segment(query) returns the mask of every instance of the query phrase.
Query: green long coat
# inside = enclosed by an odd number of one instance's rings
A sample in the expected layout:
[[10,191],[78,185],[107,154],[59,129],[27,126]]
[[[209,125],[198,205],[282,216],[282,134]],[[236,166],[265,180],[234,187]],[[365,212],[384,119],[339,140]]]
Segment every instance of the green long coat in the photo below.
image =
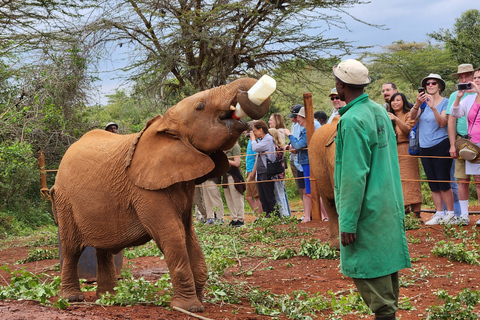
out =
[[336,207],[339,215],[339,224],[340,232],[356,233],[356,242],[346,247],[341,246],[341,270],[344,275],[355,278],[374,278],[384,276],[410,266],[410,261],[405,233],[404,208],[395,134],[389,116],[383,107],[369,99],[367,94],[362,94],[340,110],[341,118],[338,124],[336,141],[335,169],[334,174]]

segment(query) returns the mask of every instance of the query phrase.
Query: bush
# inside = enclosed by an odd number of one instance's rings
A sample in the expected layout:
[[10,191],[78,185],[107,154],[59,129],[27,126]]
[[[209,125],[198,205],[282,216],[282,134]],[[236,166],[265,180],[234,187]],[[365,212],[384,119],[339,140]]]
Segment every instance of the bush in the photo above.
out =
[[4,142],[0,144],[0,238],[13,234],[18,235],[27,234],[37,227],[48,224],[52,224],[53,220],[49,211],[50,203],[46,201],[41,200],[39,192],[39,173],[37,167],[37,161],[33,154],[31,145],[27,143],[17,142]]
[[0,144],[0,212],[4,207],[8,207],[10,203],[21,200],[23,196],[26,192],[34,183],[38,183],[39,176],[36,167],[36,160],[33,155],[31,145],[27,143],[17,142],[4,142]]

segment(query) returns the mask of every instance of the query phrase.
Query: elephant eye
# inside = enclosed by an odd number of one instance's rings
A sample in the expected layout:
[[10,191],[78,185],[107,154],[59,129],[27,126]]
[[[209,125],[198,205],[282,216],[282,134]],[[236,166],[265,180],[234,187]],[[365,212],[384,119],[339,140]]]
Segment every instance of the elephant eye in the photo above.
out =
[[203,102],[197,102],[195,105],[195,110],[200,111],[205,109],[205,103]]

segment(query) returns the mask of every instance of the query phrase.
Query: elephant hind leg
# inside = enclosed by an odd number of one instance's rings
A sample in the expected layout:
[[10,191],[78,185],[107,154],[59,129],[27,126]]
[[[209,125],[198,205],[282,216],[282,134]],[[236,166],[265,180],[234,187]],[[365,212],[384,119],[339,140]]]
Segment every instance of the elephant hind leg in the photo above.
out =
[[335,249],[340,249],[339,235],[338,214],[336,210],[335,204],[334,200],[330,198],[326,198],[323,202],[326,211],[329,219],[329,223],[330,235],[329,239],[330,247],[337,248]]
[[71,302],[82,301],[84,300],[84,296],[80,289],[77,267],[80,256],[83,250],[78,249],[70,250],[67,254],[67,250],[65,250],[65,246],[63,246],[63,257],[61,273],[62,284],[59,296]]
[[114,262],[113,255],[110,251],[98,249],[96,250],[97,260],[97,285],[98,283],[97,292],[97,298],[106,293],[114,294],[114,289],[117,285],[117,281]]

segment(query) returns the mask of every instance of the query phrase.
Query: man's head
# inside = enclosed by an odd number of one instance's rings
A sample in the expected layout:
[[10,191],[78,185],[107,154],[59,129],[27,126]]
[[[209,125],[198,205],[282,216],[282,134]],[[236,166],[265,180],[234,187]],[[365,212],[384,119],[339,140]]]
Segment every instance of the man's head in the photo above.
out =
[[452,77],[459,80],[459,83],[467,83],[471,81],[473,81],[473,77],[474,71],[473,66],[470,64],[460,64],[458,67],[457,73],[452,74]]
[[386,103],[389,103],[391,98],[393,94],[397,93],[397,88],[395,84],[391,82],[387,82],[382,85],[382,92],[384,99]]
[[302,106],[298,112],[296,118],[296,122],[303,127],[305,127],[306,126],[305,111],[304,107]]
[[109,123],[105,126],[105,130],[113,133],[118,133],[118,124],[115,123],[115,122],[111,122]]
[[368,85],[372,81],[368,75],[368,70],[361,62],[352,59],[348,59],[333,67],[333,73],[335,77],[336,87],[340,99],[348,103],[363,93],[364,87]]
[[314,114],[314,118],[322,125],[326,123],[328,118],[326,113],[323,111],[316,111]]
[[335,109],[338,110],[346,104],[344,100],[343,102],[338,95],[337,89],[335,88],[334,87],[331,91],[329,96]]
[[291,109],[289,117],[290,117],[290,119],[293,123],[297,123],[297,116],[301,108],[303,108],[303,105],[294,105]]

